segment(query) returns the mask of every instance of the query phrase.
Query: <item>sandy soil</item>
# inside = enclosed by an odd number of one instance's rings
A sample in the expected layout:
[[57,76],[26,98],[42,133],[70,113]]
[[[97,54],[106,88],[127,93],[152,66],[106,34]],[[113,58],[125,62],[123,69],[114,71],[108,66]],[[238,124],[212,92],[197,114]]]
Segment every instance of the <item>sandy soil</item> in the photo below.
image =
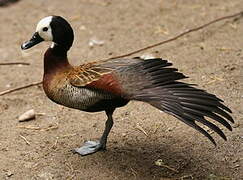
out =
[[[174,118],[153,108],[146,104],[138,102],[131,102],[125,107],[119,109],[114,113],[115,124],[110,135],[107,151],[84,157],[74,154],[70,150],[81,145],[85,140],[96,139],[101,135],[104,127],[105,113],[87,113],[62,107],[51,102],[45,95],[40,85],[0,97],[0,179],[140,179],[233,179],[238,180],[243,178],[243,149],[242,82],[242,66],[243,56],[242,48],[243,20],[234,20],[229,20],[218,23],[198,32],[193,33],[173,42],[135,55],[151,54],[162,57],[173,62],[175,67],[190,77],[188,82],[197,84],[201,87],[225,100],[225,104],[232,108],[235,121],[233,132],[223,129],[229,140],[225,142],[213,133],[219,146],[215,147],[203,136]],[[19,2],[0,9],[0,52],[1,62],[10,62],[23,61],[31,64],[27,66],[0,66],[0,91],[41,80],[43,72],[43,54],[49,43],[44,43],[26,52],[21,52],[20,44],[29,39],[35,29],[36,23],[45,16],[54,14],[66,17],[73,26],[75,33],[75,42],[69,54],[70,60],[74,65],[125,53],[169,38],[187,29],[207,22],[217,17],[235,13],[243,9],[243,0],[189,0],[185,1],[157,0],[150,1],[142,0],[113,0],[74,0],[70,1],[60,0],[23,0]],[[22,123],[18,122],[17,116],[32,108],[39,114],[35,120]],[[103,46],[89,47],[88,41],[93,38],[104,40]],[[169,168],[154,165],[157,160],[162,160]],[[136,127],[141,127],[147,132],[147,136]]]

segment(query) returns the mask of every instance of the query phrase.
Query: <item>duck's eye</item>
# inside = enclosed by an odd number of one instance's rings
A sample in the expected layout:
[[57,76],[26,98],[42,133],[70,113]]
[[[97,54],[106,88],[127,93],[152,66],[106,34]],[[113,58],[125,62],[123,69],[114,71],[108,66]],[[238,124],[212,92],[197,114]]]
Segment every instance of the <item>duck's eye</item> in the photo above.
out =
[[48,31],[48,29],[49,28],[45,27],[41,30],[46,31]]

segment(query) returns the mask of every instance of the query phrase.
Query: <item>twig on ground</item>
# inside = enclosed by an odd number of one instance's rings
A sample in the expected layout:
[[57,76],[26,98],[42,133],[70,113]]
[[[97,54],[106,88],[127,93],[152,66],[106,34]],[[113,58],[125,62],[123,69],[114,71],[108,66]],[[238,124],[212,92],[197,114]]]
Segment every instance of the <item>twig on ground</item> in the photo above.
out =
[[63,138],[75,136],[78,134],[76,133],[72,133],[74,134],[68,134],[60,136],[59,138]]
[[34,126],[30,125],[28,126],[18,126],[18,128],[20,128],[32,130],[40,130],[41,128],[37,126]]
[[[19,128],[27,129],[32,130],[47,131],[54,130],[59,128],[58,123],[56,124],[52,124],[47,127],[31,126],[33,125],[23,126],[16,126]],[[63,136],[65,137],[69,137],[74,136],[74,134],[70,134],[70,135]],[[62,139],[62,136],[61,137]]]
[[55,143],[53,144],[51,148],[54,149],[58,148],[57,147],[58,142],[59,138],[60,137],[56,137]]
[[157,166],[166,168],[177,173],[179,173],[179,171],[174,168],[169,166],[165,164],[164,163],[162,159],[157,159],[159,160],[155,161],[155,165]]
[[177,171],[176,169],[164,164],[165,165],[162,165],[160,166],[168,169],[177,173],[179,173],[178,169]]
[[59,128],[58,123],[56,124],[51,124],[49,127],[41,129],[41,131],[47,131],[54,130]]
[[24,136],[20,135],[19,136],[27,143],[25,144],[30,145],[30,143]]
[[212,80],[209,81],[205,84],[207,85],[215,83],[215,82],[224,81],[224,79],[217,77],[211,77]]
[[179,178],[181,180],[188,179],[190,179],[188,178],[193,179],[193,175],[185,175]]
[[136,126],[136,130],[137,129],[143,133],[148,137],[148,133],[140,126],[142,125],[137,124]]
[[12,89],[7,90],[0,92],[0,96],[13,92],[24,89],[30,87],[38,85],[42,83],[43,82],[33,82],[35,83],[31,83],[27,85],[22,86]]
[[138,173],[131,167],[130,166],[131,171],[135,178],[137,177]]
[[178,39],[179,38],[183,36],[192,32],[194,32],[202,29],[210,25],[223,20],[233,18],[239,16],[243,16],[243,11],[230,15],[221,17],[207,23],[202,25],[185,31],[176,36],[161,42],[156,43],[148,46],[131,52],[126,54],[116,56],[106,59],[102,60],[104,61],[112,59],[121,58],[133,55],[134,54],[147,50],[161,45],[167,43],[171,42]]
[[12,62],[8,63],[0,63],[0,65],[30,65],[30,63],[20,62]]

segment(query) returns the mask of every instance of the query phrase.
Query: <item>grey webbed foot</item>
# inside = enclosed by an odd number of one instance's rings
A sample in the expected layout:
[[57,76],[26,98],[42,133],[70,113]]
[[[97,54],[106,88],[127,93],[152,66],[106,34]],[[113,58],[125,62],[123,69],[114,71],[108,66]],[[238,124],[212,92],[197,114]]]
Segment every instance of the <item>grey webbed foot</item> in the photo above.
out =
[[100,139],[100,141],[89,141],[85,142],[83,146],[79,148],[74,149],[73,152],[76,153],[77,153],[83,156],[87,155],[92,154],[99,151],[107,149],[106,148],[106,146],[107,138],[111,129],[113,125],[113,120],[112,115],[115,109],[110,109],[105,111],[108,118],[106,122],[105,129]]
[[105,150],[105,146],[103,145],[98,141],[99,142],[93,141],[86,141],[83,146],[79,148],[76,148],[72,151],[75,153],[77,153],[83,156],[95,153],[96,152],[103,150]]

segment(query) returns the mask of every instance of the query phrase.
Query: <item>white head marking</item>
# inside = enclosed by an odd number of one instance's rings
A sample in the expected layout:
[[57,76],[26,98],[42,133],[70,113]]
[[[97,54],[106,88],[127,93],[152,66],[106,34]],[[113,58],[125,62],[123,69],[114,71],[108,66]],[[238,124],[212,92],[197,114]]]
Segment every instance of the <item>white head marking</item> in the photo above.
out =
[[40,36],[41,37],[46,41],[52,41],[53,39],[52,30],[50,24],[52,20],[53,17],[51,16],[47,16],[49,17],[46,17],[40,20],[38,24],[37,23],[36,32],[38,32]]

